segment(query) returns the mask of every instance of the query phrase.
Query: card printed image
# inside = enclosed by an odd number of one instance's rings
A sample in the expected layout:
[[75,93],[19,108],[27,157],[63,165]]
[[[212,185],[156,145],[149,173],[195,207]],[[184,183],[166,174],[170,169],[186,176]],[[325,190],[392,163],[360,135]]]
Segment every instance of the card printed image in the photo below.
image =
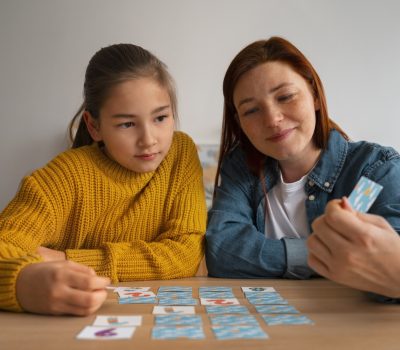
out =
[[195,310],[194,306],[154,306],[153,310],[153,314],[195,314]]
[[210,314],[249,314],[249,311],[247,307],[243,305],[231,305],[227,306],[213,305],[207,305],[206,308],[206,312]]
[[310,324],[314,324],[314,322],[307,317],[303,315],[286,315],[281,314],[277,315],[261,315],[261,316],[267,324],[267,325],[271,326],[276,325],[297,325]]
[[276,290],[272,287],[267,286],[261,287],[262,286],[258,287],[241,287],[243,292],[243,293],[254,292],[276,292]]
[[159,326],[155,326],[152,330],[152,339],[158,340],[173,339],[187,339],[200,340],[205,338],[204,332],[202,327],[194,326],[173,327]]
[[77,335],[77,339],[94,340],[113,340],[130,339],[134,333],[136,328],[134,327],[105,327],[91,326],[87,326]]
[[264,332],[260,326],[247,325],[227,326],[215,326],[215,325],[211,327],[216,337],[218,340],[239,339],[267,339],[268,335]]
[[259,325],[257,320],[256,319],[253,315],[234,315],[224,314],[222,315],[211,315],[209,316],[212,325],[254,325],[258,326]]
[[255,305],[255,307],[258,313],[263,314],[297,314],[300,312],[292,306],[290,305]]
[[371,180],[363,176],[362,176],[358,182],[349,196],[348,200],[353,209],[363,213],[367,212],[374,202],[383,188],[380,184],[378,184]]
[[237,298],[216,299],[212,298],[211,299],[205,298],[201,298],[201,305],[216,305],[223,306],[234,305],[238,305],[240,304]]
[[155,293],[151,291],[132,291],[122,290],[124,291],[119,291],[117,292],[120,298],[124,297],[155,297]]
[[124,291],[131,292],[143,292],[150,291],[151,287],[127,287],[122,286],[116,287],[112,286],[108,286],[107,289],[111,289],[112,290],[116,293]]
[[202,324],[202,320],[200,315],[156,315],[155,320],[155,325],[160,326],[176,326],[180,325],[195,326],[201,326]]
[[93,326],[108,326],[108,327],[112,326],[116,327],[121,326],[140,326],[142,323],[142,316],[113,316],[109,315],[109,316],[98,315],[95,320],[93,324]]

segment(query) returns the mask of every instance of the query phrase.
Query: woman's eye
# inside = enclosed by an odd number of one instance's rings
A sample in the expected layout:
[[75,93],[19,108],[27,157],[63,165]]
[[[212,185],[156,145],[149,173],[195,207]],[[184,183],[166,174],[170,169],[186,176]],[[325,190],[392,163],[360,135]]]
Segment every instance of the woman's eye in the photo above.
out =
[[247,110],[242,114],[245,116],[253,114],[257,112],[258,112],[259,108],[255,107],[256,108],[252,108]]
[[157,122],[161,122],[165,120],[168,116],[166,115],[161,115],[163,116],[159,116],[155,118],[156,123]]
[[119,127],[124,129],[129,128],[134,126],[136,125],[132,122],[124,122],[126,123],[119,124]]
[[296,94],[284,94],[286,95],[279,96],[278,99],[279,102],[287,102],[291,100],[294,96]]

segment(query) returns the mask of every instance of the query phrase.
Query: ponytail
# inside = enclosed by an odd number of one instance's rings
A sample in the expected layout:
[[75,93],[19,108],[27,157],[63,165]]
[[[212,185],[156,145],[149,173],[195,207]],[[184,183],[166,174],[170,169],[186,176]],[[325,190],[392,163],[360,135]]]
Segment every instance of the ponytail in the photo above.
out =
[[[85,104],[83,103],[75,115],[70,123],[69,128],[69,134],[70,140],[72,144],[71,148],[78,148],[83,146],[90,145],[94,142],[89,133],[85,122],[83,118],[83,113],[85,109]],[[79,120],[79,125],[74,136],[74,130],[78,120]]]

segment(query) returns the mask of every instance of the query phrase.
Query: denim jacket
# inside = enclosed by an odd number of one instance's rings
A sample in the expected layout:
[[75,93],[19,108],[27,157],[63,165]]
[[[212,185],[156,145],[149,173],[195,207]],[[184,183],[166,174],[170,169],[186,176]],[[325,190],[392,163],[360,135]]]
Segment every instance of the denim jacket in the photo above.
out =
[[[260,179],[252,174],[247,166],[244,154],[240,147],[236,147],[222,162],[220,184],[216,190],[216,196],[209,214],[206,236],[206,254],[208,271],[210,276],[230,278],[291,278],[302,279],[309,278],[314,272],[307,266],[307,248],[305,239],[284,238],[280,240],[265,238],[265,208],[264,197]],[[349,195],[360,177],[364,176],[382,185],[383,189],[368,212],[381,215],[400,233],[400,156],[394,149],[367,142],[347,142],[337,130],[331,130],[327,147],[322,153],[319,160],[308,176],[308,180],[304,188],[307,196],[305,204],[310,231],[313,220],[322,214],[328,201]],[[276,160],[268,159],[265,169],[267,190],[271,190],[278,180],[278,166]]]

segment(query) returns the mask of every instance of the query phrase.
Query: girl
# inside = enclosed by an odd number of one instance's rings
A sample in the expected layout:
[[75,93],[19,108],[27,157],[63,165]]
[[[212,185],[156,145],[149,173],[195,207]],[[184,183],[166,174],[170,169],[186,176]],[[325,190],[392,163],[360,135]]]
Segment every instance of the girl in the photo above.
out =
[[350,143],[344,131],[329,118],[322,84],[312,65],[297,48],[283,38],[273,37],[268,40],[255,42],[246,47],[234,58],[225,75],[223,89],[225,101],[221,148],[217,175],[221,185],[216,186],[206,234],[207,248],[206,255],[209,274],[218,277],[264,277],[309,278],[313,273],[307,263],[306,239],[310,235],[312,221],[322,214],[328,201],[349,194],[362,174],[385,187],[370,211],[386,218],[396,231],[400,233],[400,192],[398,186],[400,178],[400,155],[392,149],[365,142]]
[[205,230],[206,212],[201,168],[195,146],[188,136],[174,130],[177,115],[175,94],[172,80],[163,63],[143,48],[129,44],[120,44],[103,48],[94,55],[87,67],[84,86],[84,102],[71,123],[71,131],[76,119],[81,118],[72,149],[61,154],[44,167],[24,179],[16,196],[0,215],[0,308],[8,310],[23,310],[40,313],[86,315],[98,309],[106,298],[105,287],[110,282],[152,279],[170,279],[195,275],[203,253],[203,239]]

